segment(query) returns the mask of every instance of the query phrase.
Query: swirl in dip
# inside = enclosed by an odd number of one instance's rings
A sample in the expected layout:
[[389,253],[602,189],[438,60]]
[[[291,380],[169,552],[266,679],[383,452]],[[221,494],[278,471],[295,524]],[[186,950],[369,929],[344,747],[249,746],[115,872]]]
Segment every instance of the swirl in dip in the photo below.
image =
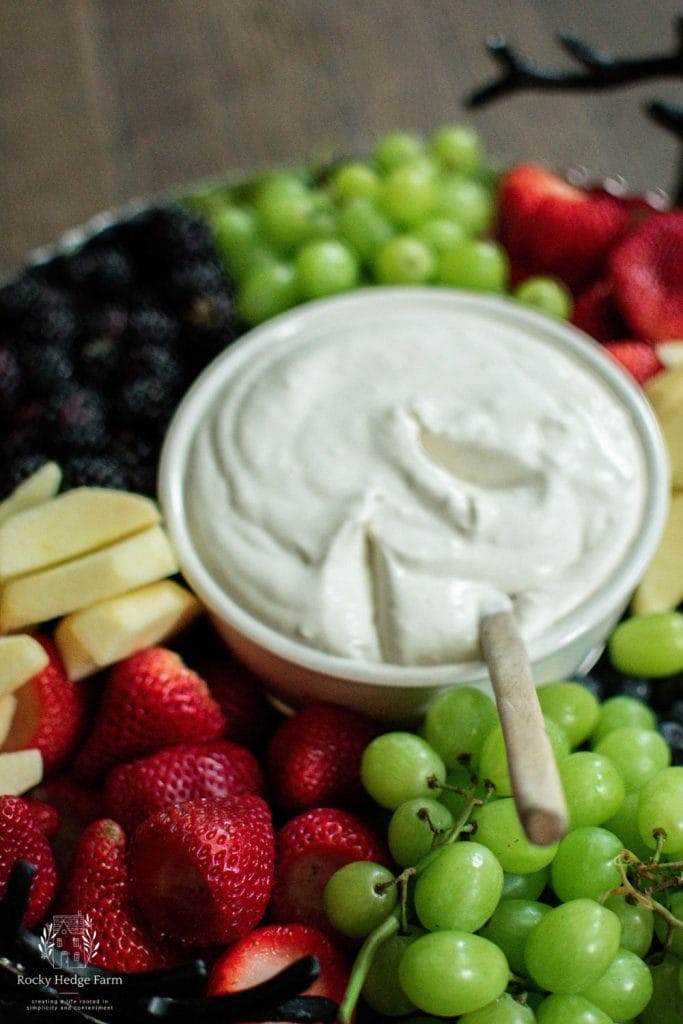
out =
[[367,303],[348,308],[348,316],[313,316],[268,345],[245,342],[230,378],[212,396],[194,436],[183,485],[188,524],[199,557],[217,584],[250,613],[274,629],[304,644],[342,657],[406,665],[430,665],[468,661],[477,656],[480,615],[512,604],[525,637],[530,641],[588,598],[618,566],[636,535],[643,516],[644,472],[641,446],[627,412],[607,384],[542,330],[505,316],[505,307],[457,309],[404,299],[377,312]]

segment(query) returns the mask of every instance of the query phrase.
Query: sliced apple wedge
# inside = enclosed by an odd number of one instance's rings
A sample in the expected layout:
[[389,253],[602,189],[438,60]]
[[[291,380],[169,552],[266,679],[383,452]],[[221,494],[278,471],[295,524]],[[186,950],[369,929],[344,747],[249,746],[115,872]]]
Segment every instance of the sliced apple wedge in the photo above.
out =
[[673,494],[669,515],[659,547],[634,595],[632,607],[635,614],[647,614],[655,612],[674,610],[683,599],[683,494]]
[[649,380],[645,387],[645,392],[655,411],[660,420],[680,409],[683,404],[683,365],[678,365],[656,375]]
[[155,526],[110,546],[61,565],[9,581],[0,592],[0,632],[10,632],[70,613],[172,575],[179,569],[165,531],[159,526]]
[[13,516],[0,526],[0,580],[5,580],[41,570],[104,547],[160,522],[160,513],[154,502],[143,496],[110,489],[82,487],[67,492],[47,502]]
[[43,766],[42,755],[38,749],[32,749],[0,754],[0,795],[9,795],[18,796],[28,791],[40,783],[43,777]]
[[0,637],[0,699],[23,685],[26,681],[39,672],[48,664],[48,656],[41,644],[29,635],[18,635],[10,637]]
[[1,749],[10,731],[17,705],[17,700],[13,695],[8,695],[0,700],[0,749]]
[[54,462],[48,462],[20,484],[5,500],[0,503],[0,524],[16,514],[50,500],[58,493],[62,477],[62,473],[58,464]]
[[198,601],[188,590],[171,581],[165,580],[124,595],[104,601],[69,616],[61,621],[55,632],[55,639],[70,679],[76,680],[114,663],[145,647],[159,643],[181,630],[198,615],[201,609]]

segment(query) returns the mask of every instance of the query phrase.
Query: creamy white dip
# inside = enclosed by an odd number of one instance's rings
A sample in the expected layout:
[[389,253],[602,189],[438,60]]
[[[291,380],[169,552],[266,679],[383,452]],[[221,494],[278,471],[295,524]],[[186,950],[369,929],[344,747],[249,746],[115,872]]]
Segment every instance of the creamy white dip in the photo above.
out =
[[310,646],[343,657],[408,665],[428,665],[465,661],[477,656],[480,615],[511,604],[529,641],[589,597],[615,569],[636,534],[643,514],[644,474],[640,444],[628,415],[608,386],[575,357],[544,337],[543,326],[529,327],[500,311],[458,310],[402,301],[374,312],[367,304],[345,317],[318,317],[269,345],[245,346],[235,372],[212,398],[196,431],[184,484],[189,527],[200,558],[216,582],[242,606],[272,628]]

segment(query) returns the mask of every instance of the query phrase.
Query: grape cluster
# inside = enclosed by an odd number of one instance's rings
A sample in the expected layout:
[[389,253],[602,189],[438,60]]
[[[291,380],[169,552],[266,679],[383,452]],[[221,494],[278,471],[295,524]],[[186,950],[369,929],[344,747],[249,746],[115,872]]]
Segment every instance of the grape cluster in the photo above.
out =
[[[252,326],[300,302],[347,291],[361,284],[418,285],[430,283],[500,293],[508,287],[508,261],[503,247],[486,237],[494,218],[495,174],[487,167],[478,134],[465,126],[445,126],[429,140],[398,131],[380,139],[370,159],[341,161],[317,176],[308,171],[280,171],[235,188],[216,187],[203,190],[188,198],[191,205],[206,215],[213,228],[216,245],[237,285],[237,306],[243,321]],[[570,314],[571,297],[561,282],[546,278],[530,278],[514,293],[521,301],[563,318]]]
[[349,1021],[360,994],[374,1011],[385,1016],[425,1015],[460,1018],[461,1024],[604,1024],[639,1020],[644,1024],[674,1024],[683,1020],[683,767],[671,767],[671,750],[658,730],[655,714],[644,702],[621,693],[602,702],[580,681],[563,681],[541,687],[539,696],[569,807],[570,831],[559,843],[545,847],[532,845],[524,835],[512,797],[502,733],[493,701],[477,689],[464,686],[442,693],[429,708],[419,733],[392,732],[379,736],[365,749],[361,778],[370,797],[389,813],[388,843],[397,871],[365,861],[342,867],[327,883],[324,905],[333,928],[350,939],[363,940],[340,1013],[341,1022]]
[[232,295],[205,221],[175,204],[150,209],[106,228],[73,253],[58,255],[39,266],[28,268],[0,289],[0,496],[10,491],[49,457],[61,461],[67,486],[89,484],[154,493],[158,452],[163,433],[180,397],[203,366],[235,337]]

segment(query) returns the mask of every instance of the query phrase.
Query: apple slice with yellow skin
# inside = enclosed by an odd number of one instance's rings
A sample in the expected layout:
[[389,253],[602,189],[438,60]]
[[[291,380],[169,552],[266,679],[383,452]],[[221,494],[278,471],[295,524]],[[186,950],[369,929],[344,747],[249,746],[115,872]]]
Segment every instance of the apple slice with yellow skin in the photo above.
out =
[[54,462],[47,462],[34,473],[20,484],[4,501],[0,502],[0,524],[19,513],[49,500],[57,494],[61,485],[62,473],[58,464]]
[[67,492],[49,501],[14,515],[0,526],[0,580],[6,580],[42,570],[99,549],[160,522],[160,511],[151,499],[138,495],[110,489],[82,487]]
[[8,795],[19,796],[28,791],[40,783],[43,777],[43,765],[42,756],[39,750],[35,748],[0,754],[0,795]]
[[106,548],[54,567],[9,581],[0,592],[0,632],[9,632],[50,620],[167,577],[178,571],[177,561],[164,530],[159,526],[154,526]]
[[672,498],[669,514],[659,547],[635,593],[632,604],[633,612],[638,615],[674,610],[683,599],[683,493],[675,493]]
[[0,699],[22,686],[26,681],[46,667],[49,660],[44,648],[31,636],[23,634],[9,637],[0,637]]
[[201,607],[198,601],[188,590],[169,580],[165,580],[79,611],[62,620],[54,633],[69,679],[77,680],[127,657],[139,650],[160,643],[184,628],[200,613]]
[[679,365],[655,375],[645,384],[645,392],[655,411],[660,420],[680,409],[683,402],[683,365]]
[[1,749],[10,731],[17,705],[17,700],[13,695],[8,695],[0,700],[0,749]]

